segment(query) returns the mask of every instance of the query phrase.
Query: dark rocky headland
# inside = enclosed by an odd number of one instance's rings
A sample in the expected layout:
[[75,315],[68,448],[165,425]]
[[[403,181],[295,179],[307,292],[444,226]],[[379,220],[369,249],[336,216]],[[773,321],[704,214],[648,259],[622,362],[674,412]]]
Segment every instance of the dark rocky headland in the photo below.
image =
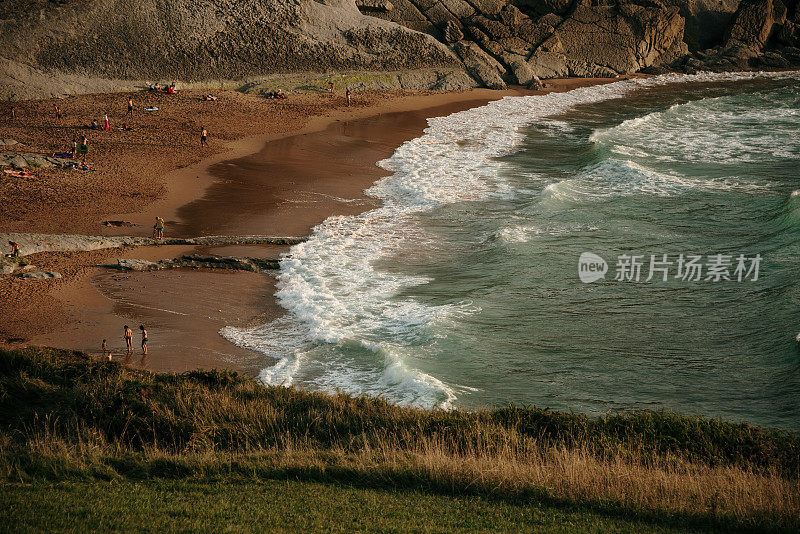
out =
[[7,0],[0,5],[0,99],[42,98],[67,93],[122,90],[144,81],[172,81],[199,85],[258,82],[304,73],[352,72],[371,74],[354,86],[417,89],[503,88],[508,84],[534,85],[547,78],[572,76],[607,77],[621,74],[791,68],[800,65],[800,9],[798,0],[315,0],[138,0]]

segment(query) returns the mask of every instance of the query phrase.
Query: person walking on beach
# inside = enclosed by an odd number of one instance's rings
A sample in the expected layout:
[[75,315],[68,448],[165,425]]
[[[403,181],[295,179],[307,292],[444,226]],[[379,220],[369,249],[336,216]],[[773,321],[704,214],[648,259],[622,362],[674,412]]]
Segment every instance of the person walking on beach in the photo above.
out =
[[142,338],[141,343],[142,353],[143,355],[147,355],[147,346],[148,336],[147,331],[143,325],[140,325],[141,335]]
[[134,99],[130,98],[128,100],[128,106],[126,116],[132,114],[133,110],[133,100]]
[[59,106],[57,105],[53,105],[55,106],[56,118],[59,122],[60,121],[63,119],[63,112]]
[[201,148],[205,146],[206,147],[208,147],[207,138],[208,134],[206,128],[203,126],[201,126]]
[[102,350],[102,355],[103,359],[108,359],[106,360],[111,361],[111,354],[107,347],[107,340],[103,338],[101,346]]
[[71,155],[73,160],[76,159],[77,152],[78,146],[77,140],[75,136],[73,136],[71,144]]
[[12,121],[16,121],[15,120],[17,117],[16,108],[15,106],[11,106],[10,111],[10,117]]
[[127,351],[129,354],[133,352],[132,343],[132,335],[133,335],[132,331],[128,325],[124,325],[124,336],[126,343]]
[[110,130],[110,126],[109,119],[107,115],[108,114],[104,114],[103,120],[104,120],[103,130],[107,131]]
[[333,93],[334,91],[335,85],[333,81],[331,79],[328,84],[328,92]]
[[88,155],[89,149],[89,142],[86,136],[83,136],[81,143],[77,146],[78,153],[82,158],[82,163],[86,164],[86,159]]
[[163,239],[164,235],[164,220],[160,217],[156,217],[154,228],[154,238],[159,239]]
[[349,88],[350,87],[347,87],[345,95],[346,93],[347,106],[349,107],[351,104],[351,92]]

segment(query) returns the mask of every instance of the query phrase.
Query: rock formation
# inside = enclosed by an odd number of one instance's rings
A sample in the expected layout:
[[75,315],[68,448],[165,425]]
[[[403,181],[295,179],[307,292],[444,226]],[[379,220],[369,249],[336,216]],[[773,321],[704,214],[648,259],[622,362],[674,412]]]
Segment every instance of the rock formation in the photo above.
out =
[[648,72],[717,70],[800,65],[800,17],[797,0],[214,0],[7,0],[0,3],[0,98],[40,97],[78,91],[120,89],[124,81],[163,80],[201,83],[222,80],[257,80],[282,73],[348,71],[393,73],[394,85],[408,89],[459,89],[478,85],[500,88],[508,84],[534,84],[543,78],[567,76],[612,76],[644,70]]

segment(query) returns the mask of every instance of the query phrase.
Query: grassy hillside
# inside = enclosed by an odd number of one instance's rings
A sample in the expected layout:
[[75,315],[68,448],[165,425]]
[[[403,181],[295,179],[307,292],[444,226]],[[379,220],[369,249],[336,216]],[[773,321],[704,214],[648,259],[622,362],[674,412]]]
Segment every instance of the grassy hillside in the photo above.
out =
[[309,393],[290,388],[267,388],[234,373],[216,371],[166,375],[127,369],[116,363],[93,362],[84,354],[43,349],[0,352],[0,508],[10,521],[36,529],[117,528],[138,524],[144,528],[252,528],[257,517],[281,527],[345,530],[348,525],[360,530],[554,530],[776,530],[797,531],[800,525],[800,436],[794,433],[664,413],[640,412],[595,419],[534,408],[509,407],[485,412],[433,411],[396,407],[381,400]]

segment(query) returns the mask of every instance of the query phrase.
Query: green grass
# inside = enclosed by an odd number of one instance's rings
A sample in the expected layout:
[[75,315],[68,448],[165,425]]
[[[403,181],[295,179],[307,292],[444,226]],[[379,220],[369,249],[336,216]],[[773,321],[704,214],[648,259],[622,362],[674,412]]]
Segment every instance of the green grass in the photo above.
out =
[[128,369],[116,363],[95,362],[82,353],[46,349],[0,351],[0,476],[3,517],[38,530],[126,529],[139,524],[143,530],[170,529],[259,530],[256,519],[290,530],[413,530],[528,530],[605,531],[698,529],[797,531],[800,527],[800,437],[796,433],[668,413],[638,412],[595,419],[535,408],[510,406],[492,411],[430,411],[394,406],[382,400],[306,392],[292,388],[269,388],[229,371],[159,374]]
[[404,489],[380,490],[293,480],[267,480],[259,483],[220,481],[201,482],[156,480],[145,483],[126,481],[72,484],[33,485],[5,487],[0,502],[5,511],[6,525],[25,525],[28,531],[136,530],[141,531],[231,531],[235,532],[272,531],[353,532],[465,532],[488,531],[518,532],[687,532],[684,526],[662,526],[641,520],[612,517],[577,507],[549,507],[538,503],[518,504],[490,500],[476,496],[449,496]]

